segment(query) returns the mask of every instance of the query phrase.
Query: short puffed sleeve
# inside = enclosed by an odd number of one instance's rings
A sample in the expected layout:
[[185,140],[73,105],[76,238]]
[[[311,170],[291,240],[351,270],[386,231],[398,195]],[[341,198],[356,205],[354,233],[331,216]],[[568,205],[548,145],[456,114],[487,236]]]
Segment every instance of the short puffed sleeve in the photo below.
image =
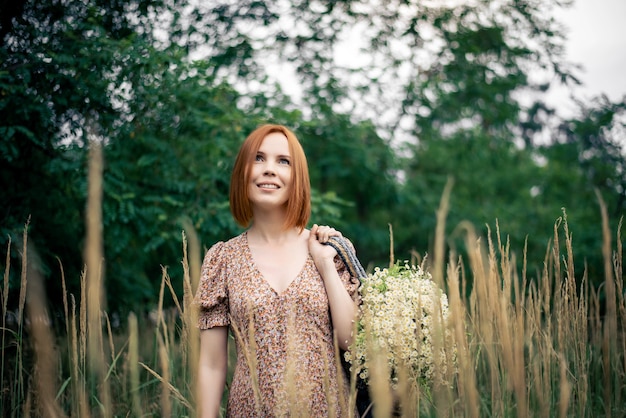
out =
[[194,304],[198,309],[198,328],[202,330],[212,328],[218,326],[227,326],[230,324],[228,312],[227,271],[226,263],[227,261],[223,242],[217,242],[207,251],[202,264],[200,280],[194,299]]
[[[359,303],[359,294],[358,290],[360,285],[360,279],[351,275],[349,270],[339,255],[336,255],[334,259],[335,267],[344,286],[353,300]],[[346,239],[352,251],[356,252],[352,243],[350,240]]]

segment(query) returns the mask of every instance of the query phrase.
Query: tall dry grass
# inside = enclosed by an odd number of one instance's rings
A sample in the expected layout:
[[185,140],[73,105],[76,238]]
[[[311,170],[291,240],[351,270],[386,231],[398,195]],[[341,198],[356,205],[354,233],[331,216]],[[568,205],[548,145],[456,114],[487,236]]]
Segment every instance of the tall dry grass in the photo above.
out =
[[[573,251],[575,244],[565,213],[555,222],[552,240],[547,244],[542,271],[528,273],[524,248],[516,252],[497,228],[481,238],[470,224],[458,225],[465,238],[465,256],[452,249],[444,253],[444,229],[450,188],[446,189],[438,215],[437,239],[430,268],[436,281],[447,289],[452,320],[450,326],[455,337],[457,372],[447,377],[454,383],[448,386],[430,387],[412,385],[400,371],[400,385],[393,391],[385,379],[384,360],[373,373],[371,388],[374,416],[477,417],[549,417],[626,416],[626,304],[624,299],[621,224],[613,237],[604,204],[598,199],[603,221],[598,230],[602,235],[605,272],[601,286],[595,288],[586,271],[575,271]],[[184,228],[182,253],[183,289],[174,289],[167,269],[163,269],[154,324],[138,313],[130,314],[121,333],[114,331],[103,307],[101,205],[102,154],[98,144],[92,144],[85,264],[80,295],[67,294],[62,273],[64,331],[54,335],[33,248],[27,245],[27,223],[22,239],[22,260],[16,312],[8,312],[10,263],[11,242],[8,246],[2,286],[2,348],[0,412],[6,417],[82,417],[145,416],[174,417],[195,416],[195,382],[199,345],[195,314],[191,304],[199,275],[201,255],[199,241],[191,228]],[[354,411],[354,392],[347,408]],[[298,416],[307,416],[307,411],[296,411]],[[238,338],[255,340],[253,335]]]

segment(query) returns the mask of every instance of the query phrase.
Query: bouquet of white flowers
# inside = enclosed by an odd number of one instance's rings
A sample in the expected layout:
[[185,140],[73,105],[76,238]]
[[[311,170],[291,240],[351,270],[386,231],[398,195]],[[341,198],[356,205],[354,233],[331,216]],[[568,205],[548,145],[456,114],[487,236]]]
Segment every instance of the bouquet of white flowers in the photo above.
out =
[[451,384],[448,379],[456,370],[456,348],[448,325],[449,315],[447,297],[423,268],[407,264],[401,265],[397,264],[388,269],[376,268],[374,274],[368,276],[355,254],[352,245],[344,237],[331,237],[327,243],[335,248],[352,276],[360,279],[361,285],[359,289],[361,301],[354,340],[342,359],[343,366],[351,374],[356,375],[357,409],[362,416],[371,416],[371,402],[367,387],[373,370],[380,371],[381,361],[387,373],[387,380],[393,388],[405,377],[412,384]]
[[431,275],[422,268],[406,264],[383,269],[376,268],[373,274],[361,277],[360,294],[361,298],[360,313],[356,329],[357,333],[350,348],[345,354],[345,358],[361,379],[367,381],[371,375],[370,371],[374,358],[381,355],[386,357],[390,380],[392,385],[398,384],[398,371],[401,367],[410,381],[425,384],[436,382],[445,385],[448,374],[449,361],[456,362],[456,352],[451,332],[448,326],[449,313],[447,296],[432,279]]

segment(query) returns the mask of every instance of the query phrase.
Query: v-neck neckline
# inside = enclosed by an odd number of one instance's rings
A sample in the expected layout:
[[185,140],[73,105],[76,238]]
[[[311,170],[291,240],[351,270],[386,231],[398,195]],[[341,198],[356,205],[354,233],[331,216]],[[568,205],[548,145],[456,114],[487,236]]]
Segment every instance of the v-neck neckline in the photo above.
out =
[[249,245],[248,236],[248,231],[243,233],[244,241],[244,246],[252,269],[256,274],[261,282],[267,286],[276,296],[280,297],[286,294],[294,284],[296,282],[302,277],[311,259],[310,253],[308,253],[303,265],[298,271],[295,277],[292,278],[287,285],[282,291],[278,291],[267,279],[263,273],[259,268],[255,260],[251,249]]

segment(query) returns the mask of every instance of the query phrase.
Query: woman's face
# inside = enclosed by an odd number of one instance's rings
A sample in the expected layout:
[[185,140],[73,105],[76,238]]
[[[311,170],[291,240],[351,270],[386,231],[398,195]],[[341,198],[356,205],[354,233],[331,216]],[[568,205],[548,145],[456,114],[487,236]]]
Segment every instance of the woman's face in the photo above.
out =
[[254,206],[268,208],[284,206],[289,199],[292,176],[292,160],[289,150],[287,138],[281,132],[274,132],[267,135],[263,140],[251,164],[248,194],[250,200]]

